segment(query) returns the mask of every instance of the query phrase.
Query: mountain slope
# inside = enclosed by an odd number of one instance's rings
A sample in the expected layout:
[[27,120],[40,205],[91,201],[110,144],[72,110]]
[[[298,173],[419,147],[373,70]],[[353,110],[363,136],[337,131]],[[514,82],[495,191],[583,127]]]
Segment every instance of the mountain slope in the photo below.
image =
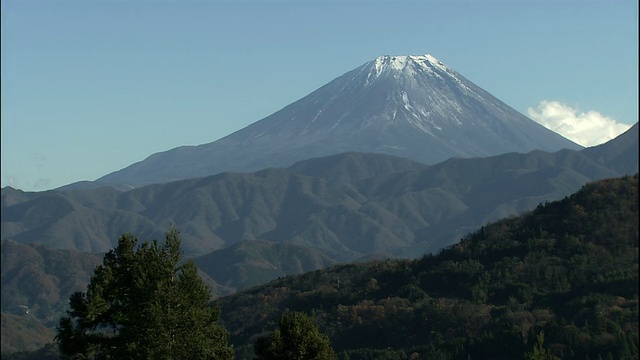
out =
[[610,141],[600,145],[584,149],[582,152],[599,163],[604,164],[608,167],[622,174],[631,174],[638,170],[638,159],[639,154],[637,145],[639,140],[639,126],[636,122],[631,128],[624,133],[618,136],[615,141]]
[[[555,152],[534,151],[527,154],[513,153],[478,159],[452,159],[436,165],[428,166],[387,155],[348,153],[300,162],[287,169],[268,169],[252,173],[226,173],[213,176],[148,186],[124,192],[107,188],[22,194],[14,189],[3,189],[2,238],[27,243],[40,242],[53,247],[99,253],[111,249],[122,232],[132,232],[142,239],[159,239],[171,222],[182,229],[184,250],[189,256],[201,255],[247,240],[283,242],[313,247],[341,261],[349,261],[378,252],[411,257],[437,250],[458,240],[461,236],[491,220],[529,210],[542,203],[566,196],[590,180],[624,175],[607,167],[608,158],[618,166],[622,165],[620,154],[639,150],[637,141],[628,146],[616,145],[615,139],[611,142],[612,156],[605,147],[593,159],[590,152],[566,150]],[[637,171],[638,165],[631,156],[624,167]]]
[[490,224],[436,255],[430,255],[414,260],[388,260],[336,266],[330,269],[291,276],[220,299],[222,321],[230,332],[240,360],[251,358],[252,343],[267,330],[277,327],[277,318],[285,311],[301,311],[311,314],[323,332],[328,335],[340,359],[411,358],[466,359],[522,359],[533,347],[537,334],[544,332],[544,344],[554,355],[567,359],[601,358],[634,359],[638,354],[638,175],[590,183],[574,194],[562,200],[542,205],[524,215]]
[[305,246],[282,243],[275,243],[255,240],[253,241],[244,241],[206,255],[194,258],[195,265],[219,284],[236,289],[244,289],[255,285],[262,284],[278,277],[326,268],[337,262],[318,250]]
[[99,262],[100,255],[81,253],[74,251],[53,249],[40,244],[22,244],[8,240],[2,242],[2,311],[19,315],[25,312],[15,310],[24,308],[29,311],[30,316],[35,317],[50,326],[57,323],[58,317],[46,317],[52,313],[56,315],[62,315],[66,305],[66,301],[73,292],[82,290],[86,286],[89,276]]
[[100,256],[93,254],[80,253],[73,251],[57,250],[38,244],[28,245],[2,240],[2,308],[2,352],[33,350],[53,341],[55,325],[66,309],[70,295],[85,288],[95,267],[99,262]]
[[102,184],[126,184],[137,186],[205,176],[227,171],[254,171],[268,167],[285,167],[302,160],[346,152],[380,153],[402,157],[426,164],[434,164],[452,157],[485,157],[510,152],[528,152],[536,149],[555,151],[563,148],[580,149],[578,145],[547,129],[517,112],[430,55],[418,56],[382,56],[340,76],[312,93],[277,112],[226,137],[208,144],[181,147],[152,155],[145,160],[100,178],[96,182]]

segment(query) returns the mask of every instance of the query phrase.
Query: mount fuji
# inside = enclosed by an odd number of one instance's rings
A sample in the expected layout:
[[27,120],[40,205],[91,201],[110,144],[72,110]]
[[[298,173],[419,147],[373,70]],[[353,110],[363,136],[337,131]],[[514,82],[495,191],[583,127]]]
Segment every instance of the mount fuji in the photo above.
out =
[[342,75],[307,96],[260,120],[217,141],[197,146],[185,146],[154,154],[144,160],[98,179],[95,183],[137,186],[206,176],[223,172],[248,172],[270,167],[285,167],[302,160],[346,152],[380,153],[402,157],[427,164],[434,164],[452,157],[483,157],[512,152],[526,153],[536,149],[550,151],[564,149],[581,149],[581,146],[547,129],[513,109],[430,55],[414,56],[382,56]]

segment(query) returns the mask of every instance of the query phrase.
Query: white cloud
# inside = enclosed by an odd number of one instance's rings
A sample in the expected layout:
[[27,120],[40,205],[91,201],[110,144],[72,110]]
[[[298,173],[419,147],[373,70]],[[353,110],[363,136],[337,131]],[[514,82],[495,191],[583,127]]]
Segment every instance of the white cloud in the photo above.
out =
[[580,112],[579,110],[557,101],[550,101],[544,100],[535,108],[528,108],[528,114],[530,118],[544,126],[583,146],[588,147],[598,145],[608,141],[616,137],[629,129],[631,125],[619,123],[614,119],[606,116],[596,111]]
[[2,187],[10,186],[11,187],[16,188],[16,184],[18,183],[15,177],[11,175],[3,175],[2,183]]

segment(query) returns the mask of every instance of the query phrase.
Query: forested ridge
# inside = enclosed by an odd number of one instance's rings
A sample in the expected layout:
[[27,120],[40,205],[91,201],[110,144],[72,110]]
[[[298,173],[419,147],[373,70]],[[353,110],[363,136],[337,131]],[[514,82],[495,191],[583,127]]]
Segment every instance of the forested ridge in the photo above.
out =
[[[514,359],[532,358],[542,338],[544,350],[561,359],[638,359],[638,179],[637,175],[588,183],[580,191],[559,201],[541,204],[534,211],[487,225],[437,254],[426,255],[414,260],[380,260],[346,264],[286,277],[217,300],[214,305],[220,307],[220,324],[230,333],[229,343],[234,346],[237,359],[254,359],[254,344],[273,333],[284,313],[305,313],[328,339],[338,359]],[[46,347],[36,352],[28,353],[3,354],[3,359],[57,358],[54,347]]]
[[269,284],[220,299],[221,319],[229,331],[239,358],[251,358],[251,345],[256,338],[274,327],[281,312],[302,311],[311,315],[323,333],[328,334],[339,359],[398,359],[417,358],[442,359],[520,359],[532,349],[539,334],[544,333],[544,347],[561,359],[635,359],[638,355],[638,179],[637,175],[588,183],[578,192],[557,202],[547,203],[522,216],[499,221],[484,227],[436,255],[427,255],[415,260],[391,260],[349,264],[282,278]]

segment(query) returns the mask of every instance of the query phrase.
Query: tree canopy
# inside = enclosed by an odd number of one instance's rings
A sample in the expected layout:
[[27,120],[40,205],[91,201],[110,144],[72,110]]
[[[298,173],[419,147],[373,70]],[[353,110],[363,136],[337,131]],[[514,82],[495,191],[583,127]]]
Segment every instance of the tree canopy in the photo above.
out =
[[256,360],[332,360],[336,358],[328,337],[322,334],[311,318],[304,313],[300,312],[290,312],[282,315],[279,321],[279,327],[267,337],[259,338],[254,345],[255,357]]
[[220,314],[219,307],[211,305],[211,296],[209,290],[197,273],[197,269],[192,261],[183,261],[179,231],[172,227],[166,235],[166,241],[161,246],[157,241],[145,242],[138,246],[138,239],[130,234],[124,234],[119,238],[117,247],[106,254],[101,265],[96,268],[85,293],[76,291],[70,298],[70,309],[60,321],[57,331],[56,341],[64,358],[81,359],[234,359],[234,349],[228,345],[229,335],[223,326],[217,323]]

